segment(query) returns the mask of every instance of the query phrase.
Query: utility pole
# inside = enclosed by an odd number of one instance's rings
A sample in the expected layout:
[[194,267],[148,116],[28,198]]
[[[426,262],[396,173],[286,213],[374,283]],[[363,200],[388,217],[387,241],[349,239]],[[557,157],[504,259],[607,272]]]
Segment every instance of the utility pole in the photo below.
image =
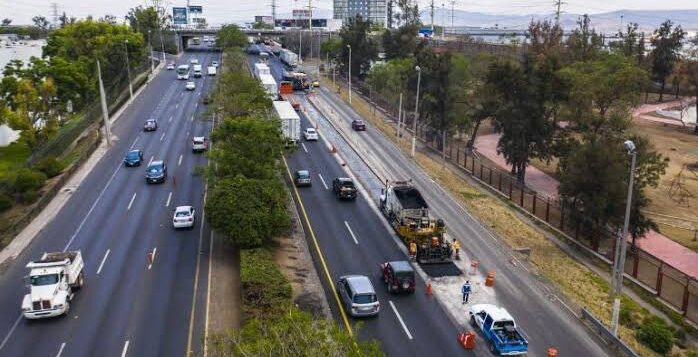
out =
[[151,43],[151,31],[152,30],[148,29],[148,43],[149,53],[151,68],[151,74],[154,73],[154,62],[153,49]]
[[451,23],[452,31],[454,31],[454,6],[456,1],[455,0],[451,0]]
[[387,9],[387,28],[390,29],[392,28],[393,16],[393,9],[394,3],[393,5],[393,0],[388,0]]
[[276,11],[276,0],[272,0],[271,5],[271,13],[273,26],[275,27]]
[[399,96],[399,110],[397,128],[397,136],[398,140],[400,139],[401,119],[403,115],[402,112],[402,105],[403,93],[401,92]]
[[348,77],[349,99],[349,103],[352,104],[352,92],[351,73],[352,62],[351,59],[351,45],[347,44],[347,47],[349,51],[349,59],[348,64],[349,68],[348,73]]
[[127,38],[124,42],[124,47],[126,59],[127,68],[127,72],[129,84],[129,87],[130,99],[133,100],[133,88],[132,83],[130,70],[130,66],[128,54],[128,40]]
[[430,9],[431,21],[431,27],[432,35],[433,37],[434,25],[434,0],[431,0],[430,6],[431,10]]
[[444,40],[445,36],[445,22],[444,18],[445,14],[445,5],[446,4],[442,3],[442,30],[441,37],[442,41]]
[[561,9],[561,5],[563,4],[562,0],[556,0],[555,4],[556,6],[556,25],[560,25],[559,24]]
[[417,87],[415,105],[415,112],[413,122],[413,131],[411,147],[411,157],[414,158],[415,154],[416,143],[417,129],[417,121],[419,114],[418,110],[419,106],[419,93],[421,81],[421,70],[420,66],[416,66],[415,69],[417,71],[418,75]]
[[103,84],[101,73],[100,61],[97,59],[97,64],[99,88],[101,103],[103,118],[104,122],[105,134],[107,142],[107,146],[111,147],[112,143],[111,140],[111,136],[109,116],[106,99],[106,96]]
[[309,6],[308,4],[309,14],[309,26],[310,36],[309,53],[309,57],[312,61],[312,51],[313,37],[312,18],[312,0],[308,0]]

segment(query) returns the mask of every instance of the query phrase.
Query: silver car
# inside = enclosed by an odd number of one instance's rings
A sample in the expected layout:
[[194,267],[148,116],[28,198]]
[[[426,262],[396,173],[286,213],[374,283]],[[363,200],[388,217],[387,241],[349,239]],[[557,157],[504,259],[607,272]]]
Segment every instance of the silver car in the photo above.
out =
[[338,292],[347,311],[352,317],[376,316],[380,310],[380,305],[374,288],[369,278],[362,275],[349,275],[340,277],[337,283]]

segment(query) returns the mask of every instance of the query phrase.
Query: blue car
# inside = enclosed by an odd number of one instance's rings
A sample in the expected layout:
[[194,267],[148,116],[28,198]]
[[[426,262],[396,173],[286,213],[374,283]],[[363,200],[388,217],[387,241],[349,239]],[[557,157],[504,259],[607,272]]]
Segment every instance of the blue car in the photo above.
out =
[[124,158],[124,163],[126,167],[140,166],[143,160],[143,152],[140,150],[136,149],[134,150],[130,150],[126,155]]

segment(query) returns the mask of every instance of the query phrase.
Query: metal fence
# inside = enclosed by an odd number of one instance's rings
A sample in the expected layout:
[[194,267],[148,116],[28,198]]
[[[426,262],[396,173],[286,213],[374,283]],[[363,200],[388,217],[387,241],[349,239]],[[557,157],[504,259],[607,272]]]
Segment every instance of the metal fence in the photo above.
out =
[[639,355],[634,351],[624,342],[613,334],[606,326],[589,311],[585,308],[582,308],[582,319],[588,322],[589,325],[593,327],[594,331],[596,331],[599,336],[610,344],[618,351],[624,355],[628,357],[639,357]]
[[[445,156],[448,161],[465,171],[539,220],[563,234],[565,238],[582,249],[598,257],[607,264],[611,265],[615,254],[615,232],[605,228],[596,227],[590,220],[557,199],[538,192],[534,188],[518,183],[516,178],[490,161],[467,149],[465,142],[447,136],[445,148]],[[625,272],[634,279],[633,282],[657,297],[692,321],[698,324],[698,282],[693,278],[673,267],[668,263],[637,247],[632,247],[628,250]],[[398,112],[394,105],[372,91],[368,84],[355,79],[351,82],[354,89],[392,120],[398,117]],[[440,153],[442,144],[441,135],[430,127],[418,124],[416,132],[419,139],[429,148]],[[412,132],[413,114],[404,112],[407,132]]]

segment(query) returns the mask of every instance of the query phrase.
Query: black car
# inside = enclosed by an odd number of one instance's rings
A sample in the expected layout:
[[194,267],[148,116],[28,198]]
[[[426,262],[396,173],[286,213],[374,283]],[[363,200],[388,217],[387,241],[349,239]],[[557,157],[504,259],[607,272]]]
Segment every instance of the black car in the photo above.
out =
[[140,166],[143,160],[143,153],[141,150],[135,149],[130,151],[125,155],[124,160],[125,167]]
[[146,172],[146,183],[162,183],[166,181],[167,175],[167,167],[164,161],[158,160],[160,161],[154,161],[147,167]]
[[351,125],[353,130],[358,131],[365,131],[366,129],[366,125],[364,121],[360,119],[357,119],[353,120]]
[[380,265],[381,275],[383,280],[386,284],[387,288],[390,293],[404,292],[413,293],[415,290],[415,274],[413,269],[409,262],[405,261],[393,261],[391,262],[387,262]]
[[334,179],[332,185],[333,187],[333,191],[339,199],[349,199],[354,200],[357,196],[357,189],[352,179],[348,178],[339,177]]
[[295,172],[295,175],[294,182],[296,186],[310,186],[312,185],[311,178],[310,174],[308,170],[299,170]]
[[145,123],[143,129],[145,131],[156,131],[158,127],[157,121],[154,119],[148,119]]

